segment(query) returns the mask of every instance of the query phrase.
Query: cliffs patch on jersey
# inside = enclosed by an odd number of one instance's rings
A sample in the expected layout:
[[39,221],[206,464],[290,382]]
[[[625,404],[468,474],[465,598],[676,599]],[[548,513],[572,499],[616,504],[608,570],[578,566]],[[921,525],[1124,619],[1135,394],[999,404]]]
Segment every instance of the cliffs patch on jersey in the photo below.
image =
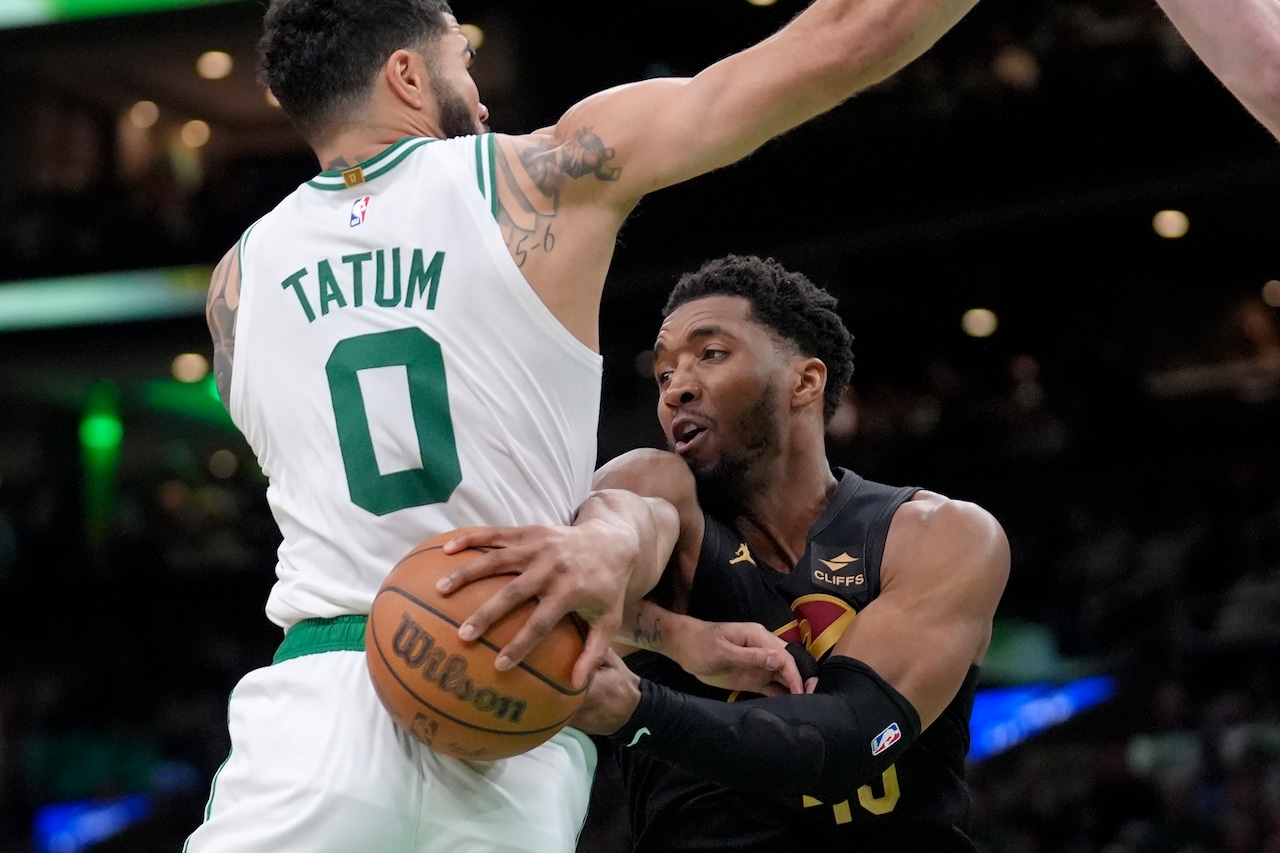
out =
[[866,587],[866,574],[861,569],[860,558],[852,556],[845,550],[827,557],[821,556],[815,547],[811,562],[812,579],[815,583],[839,589],[853,589]]

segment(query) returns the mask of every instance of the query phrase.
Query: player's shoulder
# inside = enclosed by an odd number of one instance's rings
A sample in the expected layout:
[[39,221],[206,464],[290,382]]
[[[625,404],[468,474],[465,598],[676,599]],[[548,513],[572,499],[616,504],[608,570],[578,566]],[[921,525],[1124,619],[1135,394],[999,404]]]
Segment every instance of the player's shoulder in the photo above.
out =
[[894,515],[886,548],[886,560],[902,565],[937,568],[956,580],[998,579],[1007,575],[1009,563],[1007,537],[1001,524],[992,512],[977,503],[922,489],[902,504]]
[[687,464],[674,452],[653,448],[645,447],[629,450],[614,457],[598,467],[595,479],[597,484],[608,483],[615,487],[641,492],[660,490],[670,493],[672,497],[696,494],[696,487],[693,475]]
[[241,275],[241,259],[240,254],[241,240],[228,249],[214,266],[210,275],[210,285],[207,292],[207,308],[217,299],[232,299],[233,304],[238,303],[238,292]]
[[917,532],[926,532],[937,527],[937,532],[944,532],[956,528],[999,528],[999,524],[994,515],[980,504],[967,500],[952,497],[926,489],[918,489],[901,506],[895,516],[895,522],[901,519],[904,524],[917,528]]
[[514,134],[494,132],[486,135],[492,140],[496,151],[503,153],[517,153],[530,150],[548,150],[555,144],[555,127],[545,127],[526,133]]

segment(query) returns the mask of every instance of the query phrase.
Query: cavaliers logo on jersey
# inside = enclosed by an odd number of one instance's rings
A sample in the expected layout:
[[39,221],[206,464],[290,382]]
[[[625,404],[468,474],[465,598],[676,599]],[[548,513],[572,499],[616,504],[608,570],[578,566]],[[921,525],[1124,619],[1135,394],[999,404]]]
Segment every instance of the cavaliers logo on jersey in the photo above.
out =
[[829,557],[821,557],[815,548],[811,564],[812,579],[817,584],[841,590],[863,588],[866,584],[866,575],[862,568],[860,557],[851,556],[847,551],[842,551]]
[[793,602],[791,608],[797,619],[775,633],[787,642],[803,643],[815,659],[820,660],[832,647],[858,614],[849,603],[838,597],[821,593],[802,596]]

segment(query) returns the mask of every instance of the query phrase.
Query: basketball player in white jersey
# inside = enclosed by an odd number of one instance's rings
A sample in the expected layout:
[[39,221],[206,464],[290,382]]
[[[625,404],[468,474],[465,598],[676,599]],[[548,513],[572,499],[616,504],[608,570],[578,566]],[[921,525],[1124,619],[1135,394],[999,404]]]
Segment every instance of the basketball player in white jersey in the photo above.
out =
[[977,0],[816,0],[772,37],[687,79],[653,79],[600,92],[571,107],[554,126],[523,136],[485,134],[486,113],[468,70],[473,50],[444,0],[271,0],[260,47],[265,81],[318,158],[322,170],[246,231],[214,271],[207,309],[220,394],[269,479],[267,496],[283,537],[266,616],[286,632],[274,664],[244,676],[229,699],[230,756],[215,778],[204,821],[187,840],[188,853],[572,851],[584,819],[596,756],[590,740],[571,728],[523,755],[497,762],[462,762],[437,755],[397,730],[373,693],[362,651],[365,615],[381,580],[402,555],[431,535],[467,525],[566,525],[578,514],[599,541],[599,559],[588,564],[539,560],[511,584],[513,597],[538,597],[538,610],[506,651],[509,666],[566,612],[578,612],[592,628],[574,679],[583,685],[615,637],[625,603],[646,593],[667,561],[675,530],[646,552],[638,544],[674,526],[671,506],[614,492],[589,496],[595,460],[601,367],[597,313],[618,230],[643,195],[735,162],[770,140],[887,77],[932,46]]

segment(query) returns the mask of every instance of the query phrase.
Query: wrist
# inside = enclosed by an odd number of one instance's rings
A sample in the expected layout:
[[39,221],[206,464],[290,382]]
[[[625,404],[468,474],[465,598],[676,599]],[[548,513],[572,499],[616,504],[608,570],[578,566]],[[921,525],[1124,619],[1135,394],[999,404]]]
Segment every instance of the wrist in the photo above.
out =
[[699,629],[705,627],[706,623],[693,617],[669,611],[663,611],[663,625],[664,629],[661,633],[661,647],[654,650],[687,669],[686,651],[698,647],[699,640],[693,636]]
[[681,647],[687,642],[684,637],[687,632],[686,619],[647,599],[643,599],[627,606],[624,611],[624,617],[616,640],[626,645],[656,653],[680,663],[676,655]]
[[614,732],[608,737],[616,744],[623,747],[635,746],[641,738],[651,734],[655,721],[659,717],[666,698],[667,688],[643,678],[639,680],[636,704],[627,720]]

